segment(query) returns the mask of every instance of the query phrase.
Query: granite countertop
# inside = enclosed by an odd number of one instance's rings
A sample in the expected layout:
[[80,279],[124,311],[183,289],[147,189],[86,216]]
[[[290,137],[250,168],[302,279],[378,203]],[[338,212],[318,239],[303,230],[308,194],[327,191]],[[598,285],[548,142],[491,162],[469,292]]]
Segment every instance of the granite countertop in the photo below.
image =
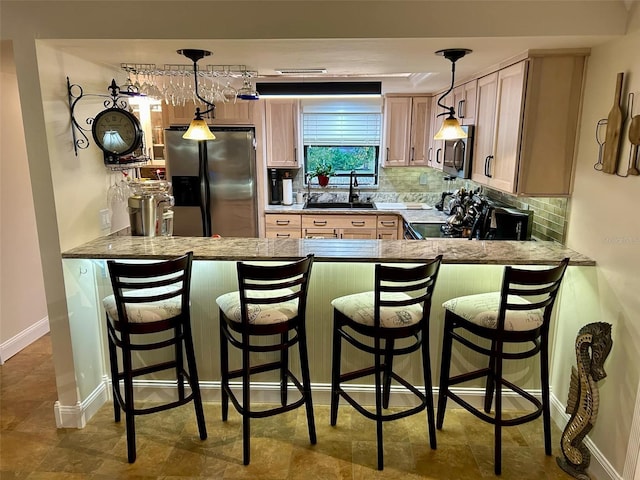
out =
[[385,262],[404,263],[419,262],[432,259],[439,254],[443,254],[443,263],[454,264],[544,265],[556,264],[565,257],[571,257],[571,265],[582,266],[595,266],[595,261],[579,253],[566,248],[556,242],[532,241],[488,241],[457,239],[397,240],[284,239],[266,238],[221,238],[217,239],[200,237],[161,237],[121,236],[114,234],[93,240],[63,253],[62,258],[111,259],[163,259],[181,255],[188,251],[193,251],[195,260],[227,260],[231,261],[246,260],[294,260],[314,252],[316,261],[335,262]]

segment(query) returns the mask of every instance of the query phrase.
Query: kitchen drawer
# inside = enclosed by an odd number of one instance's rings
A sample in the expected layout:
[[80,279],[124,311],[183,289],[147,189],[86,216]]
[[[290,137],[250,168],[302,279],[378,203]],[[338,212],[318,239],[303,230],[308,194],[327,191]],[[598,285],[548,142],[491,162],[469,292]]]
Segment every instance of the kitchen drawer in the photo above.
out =
[[377,219],[376,215],[302,215],[302,228],[308,229],[319,228],[334,228],[338,229],[349,228],[364,228],[375,229]]
[[296,229],[301,227],[301,214],[265,214],[265,220],[266,228],[269,229],[275,228],[276,229]]
[[266,229],[266,238],[286,238],[297,239],[301,238],[301,229],[273,228],[275,229]]
[[392,229],[397,230],[399,225],[399,221],[398,216],[394,215],[386,215],[382,216],[378,215],[377,218],[377,229]]

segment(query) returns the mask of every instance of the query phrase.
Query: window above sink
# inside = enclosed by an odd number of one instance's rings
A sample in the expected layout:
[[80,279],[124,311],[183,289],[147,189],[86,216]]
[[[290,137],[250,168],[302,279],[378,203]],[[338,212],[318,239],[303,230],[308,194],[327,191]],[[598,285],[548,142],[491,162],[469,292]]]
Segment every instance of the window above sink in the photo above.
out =
[[[345,98],[341,99],[315,99],[302,101],[302,137],[304,156],[304,177],[306,182],[308,172],[313,171],[318,162],[332,165],[334,173],[329,185],[348,188],[350,172],[355,171],[358,176],[358,182],[361,187],[372,187],[378,185],[378,169],[381,138],[382,102],[380,98]],[[312,181],[311,186],[317,186],[317,179]]]

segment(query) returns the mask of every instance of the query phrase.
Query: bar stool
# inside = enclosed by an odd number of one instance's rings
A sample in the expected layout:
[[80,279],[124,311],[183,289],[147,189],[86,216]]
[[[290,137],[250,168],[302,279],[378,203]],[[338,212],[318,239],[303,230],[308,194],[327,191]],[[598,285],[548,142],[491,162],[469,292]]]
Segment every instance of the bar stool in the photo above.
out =
[[[431,448],[436,450],[436,435],[429,347],[429,322],[432,296],[442,259],[441,255],[427,264],[414,267],[398,267],[375,264],[375,290],[336,298],[331,302],[334,309],[332,374],[330,423],[334,427],[337,422],[339,396],[343,398],[365,417],[376,421],[377,443],[377,469],[383,470],[383,422],[399,419],[427,410],[428,427]],[[393,371],[393,357],[411,353],[421,349],[425,394]],[[375,382],[375,413],[361,405],[342,387],[342,383],[374,374]],[[374,366],[341,374],[341,351],[343,339],[356,348],[374,356]],[[419,404],[393,413],[383,413],[383,408],[388,410],[392,379],[418,398]]]
[[[501,427],[519,425],[543,417],[545,454],[552,455],[551,437],[548,359],[548,341],[551,316],[557,294],[569,260],[565,258],[557,267],[540,270],[523,269],[506,266],[504,273],[501,291],[459,297],[444,302],[445,321],[438,403],[437,428],[442,429],[448,397],[480,419],[494,425],[494,468],[496,476],[501,473]],[[503,377],[503,361],[525,359],[540,354],[542,401]],[[450,369],[453,339],[474,351],[489,357],[488,367],[450,377]],[[483,411],[473,406],[451,391],[451,386],[486,376],[485,394]],[[513,418],[503,419],[502,400],[504,386],[532,404],[535,410]],[[532,343],[524,352],[505,351],[505,345],[521,345]],[[495,415],[489,415],[495,395]],[[482,345],[483,339],[490,341],[490,349]],[[462,330],[473,335],[464,335]]]
[[[192,251],[183,256],[170,260],[151,263],[124,263],[113,261],[107,262],[114,294],[104,298],[103,303],[106,313],[109,355],[111,372],[115,422],[120,422],[122,409],[125,413],[128,457],[130,464],[136,460],[135,416],[149,414],[177,407],[193,401],[201,440],[206,440],[207,434],[199,386],[190,322],[190,292]],[[133,379],[138,376],[175,369],[177,384],[177,400],[144,408],[136,408],[134,396]],[[134,366],[133,352],[173,348],[172,359],[153,362],[146,358],[143,366]],[[118,348],[122,355],[122,369],[118,361]],[[185,393],[185,379],[191,392]],[[161,337],[157,336],[161,332],[169,332]],[[187,369],[182,358],[186,358]]]
[[[243,429],[243,464],[250,464],[250,419],[267,417],[290,411],[305,404],[311,445],[316,443],[316,436],[311,393],[305,322],[308,286],[314,255],[309,255],[302,260],[287,264],[274,266],[254,265],[237,262],[238,290],[219,296],[216,300],[220,310],[220,335],[222,420],[227,421],[229,398],[242,417]],[[278,371],[280,379],[280,406],[254,411],[250,404],[251,375],[268,371]],[[299,352],[302,382],[290,371],[288,363],[288,350],[297,344]],[[250,354],[256,352],[280,352],[279,359],[272,362],[250,365]],[[242,355],[242,368],[229,371],[229,344],[239,349]],[[229,383],[232,378],[242,378],[242,403],[234,394]],[[297,389],[301,397],[288,403],[288,387],[290,381]]]

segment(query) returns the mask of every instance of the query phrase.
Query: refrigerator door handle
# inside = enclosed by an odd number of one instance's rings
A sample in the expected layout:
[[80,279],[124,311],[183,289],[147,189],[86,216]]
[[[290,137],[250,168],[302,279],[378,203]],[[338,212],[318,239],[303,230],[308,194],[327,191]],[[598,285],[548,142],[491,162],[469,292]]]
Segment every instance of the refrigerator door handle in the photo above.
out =
[[208,158],[206,141],[198,140],[199,162],[200,201],[200,209],[202,221],[203,237],[212,237],[211,226],[210,203],[210,186],[208,170]]

